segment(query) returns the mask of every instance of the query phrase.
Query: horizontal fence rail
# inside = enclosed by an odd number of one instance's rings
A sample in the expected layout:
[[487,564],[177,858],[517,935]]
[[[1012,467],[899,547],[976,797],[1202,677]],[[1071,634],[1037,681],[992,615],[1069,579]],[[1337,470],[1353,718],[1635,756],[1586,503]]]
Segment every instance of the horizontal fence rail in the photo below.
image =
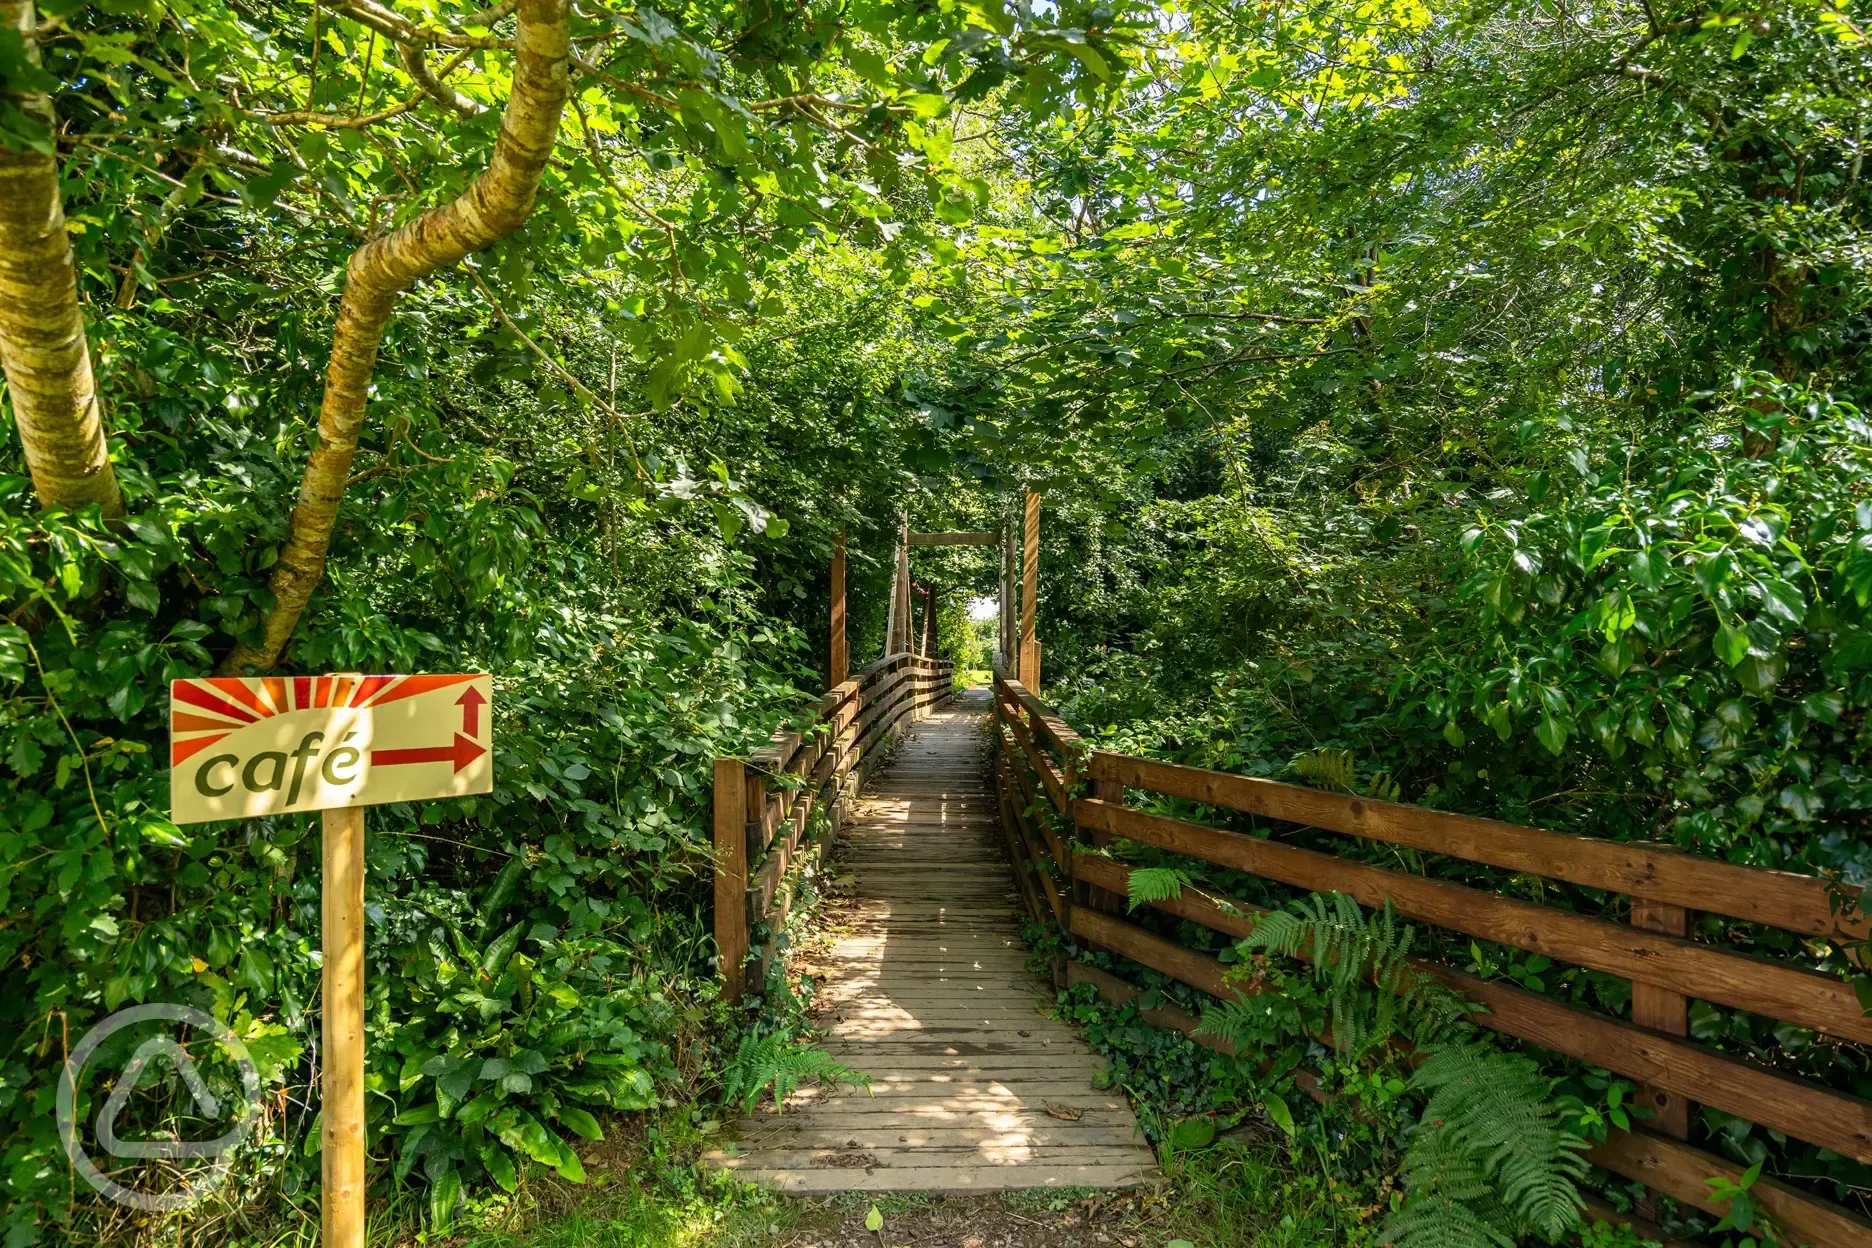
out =
[[755,932],[764,924],[770,929],[755,963],[753,983],[763,985],[792,898],[785,881],[801,849],[812,814],[823,806],[829,811],[828,836],[835,830],[844,797],[862,781],[894,729],[924,716],[928,708],[953,692],[953,665],[947,660],[902,653],[889,655],[835,686],[818,701],[807,724],[775,734],[770,743],[746,759],[722,758],[715,760],[713,789],[715,872],[714,923],[726,998],[738,999],[748,987],[748,961]]
[[[1625,979],[1633,985],[1631,1017],[1618,1017],[1418,958],[1417,967],[1486,1007],[1475,1021],[1506,1036],[1635,1080],[1656,1126],[1616,1132],[1587,1154],[1594,1163],[1711,1214],[1726,1212],[1707,1179],[1741,1180],[1744,1167],[1687,1143],[1689,1106],[1699,1102],[1864,1163],[1872,1165],[1872,1101],[1724,1054],[1688,1037],[1687,1003],[1696,998],[1795,1024],[1842,1043],[1872,1044],[1872,1023],[1847,980],[1687,936],[1689,915],[1701,911],[1792,932],[1812,941],[1857,942],[1872,936],[1872,919],[1860,911],[1858,889],[1810,876],[1727,863],[1660,846],[1614,842],[1095,750],[1018,681],[998,670],[995,682],[995,764],[1001,822],[1030,918],[1220,999],[1243,993],[1214,954],[1184,946],[1125,917],[1130,869],[1102,851],[1119,837],[1307,891],[1341,893],[1431,927],[1525,950]],[[1629,924],[1128,806],[1129,790],[1578,885],[1631,899]],[[1834,1248],[1872,1245],[1872,1221],[1765,1177],[1751,1191],[1789,1243]],[[1237,897],[1221,902],[1188,890],[1150,907],[1233,938],[1247,935],[1262,909]],[[1089,983],[1115,1005],[1139,995],[1137,986],[1093,967],[1071,962],[1058,968],[1065,983]],[[1221,1048],[1187,1011],[1169,1005],[1144,1012],[1145,1020]]]

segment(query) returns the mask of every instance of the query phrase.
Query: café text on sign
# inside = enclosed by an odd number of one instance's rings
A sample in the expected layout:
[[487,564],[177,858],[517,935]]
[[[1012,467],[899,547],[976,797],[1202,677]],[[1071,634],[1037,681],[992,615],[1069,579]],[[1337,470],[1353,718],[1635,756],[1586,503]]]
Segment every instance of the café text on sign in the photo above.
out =
[[180,824],[272,814],[423,800],[492,792],[491,678],[486,675],[445,675],[344,675],[176,680],[172,682],[171,723],[172,819]]

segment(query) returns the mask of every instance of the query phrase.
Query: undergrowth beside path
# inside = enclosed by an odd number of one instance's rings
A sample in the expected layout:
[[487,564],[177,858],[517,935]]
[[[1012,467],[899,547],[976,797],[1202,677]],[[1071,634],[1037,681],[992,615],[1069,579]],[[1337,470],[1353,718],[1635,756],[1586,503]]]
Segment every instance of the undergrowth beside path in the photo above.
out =
[[[1196,1248],[1334,1248],[1364,1242],[1332,1213],[1330,1201],[1309,1192],[1281,1148],[1268,1141],[1230,1142],[1204,1153],[1170,1160],[1161,1187],[1136,1191],[1040,1189],[981,1195],[869,1195],[854,1193],[799,1198],[783,1196],[694,1169],[676,1168],[646,1180],[664,1143],[621,1152],[599,1172],[588,1161],[586,1189],[557,1184],[528,1189],[504,1208],[485,1210],[473,1226],[440,1238],[391,1224],[372,1236],[372,1248],[846,1248],[1167,1248],[1181,1241]],[[874,1206],[884,1224],[877,1232],[864,1225]]]

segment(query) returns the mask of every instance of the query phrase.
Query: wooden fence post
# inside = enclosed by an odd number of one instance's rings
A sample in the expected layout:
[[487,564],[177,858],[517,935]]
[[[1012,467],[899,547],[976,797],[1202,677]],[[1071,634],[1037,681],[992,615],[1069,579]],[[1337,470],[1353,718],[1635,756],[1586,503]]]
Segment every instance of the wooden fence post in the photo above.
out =
[[750,944],[746,913],[746,893],[748,878],[746,815],[747,784],[745,764],[739,759],[717,758],[714,765],[713,796],[713,844],[716,855],[714,902],[714,921],[724,987],[724,999],[738,1001],[744,989],[744,963]]
[[[1090,908],[1113,913],[1123,913],[1126,900],[1110,890],[1075,880],[1073,889],[1075,901]],[[1124,804],[1126,786],[1119,780],[1104,778],[1094,778],[1092,796],[1097,800],[1120,806]],[[1098,847],[1109,844],[1114,837],[1104,831],[1075,825],[1074,832],[1075,838]]]
[[1039,553],[1039,522],[1040,494],[1031,489],[1026,491],[1023,553],[1020,628],[1019,682],[1032,693],[1039,697],[1038,651],[1036,644],[1036,606]]
[[321,1078],[321,1242],[324,1248],[364,1248],[366,1227],[365,1190],[364,887],[364,813],[361,808],[327,809],[322,814],[322,863],[321,914],[322,981],[321,1037],[324,1051]]
[[847,679],[849,668],[846,631],[846,530],[842,526],[835,544],[830,574],[830,623],[828,689],[834,689]]
[[[1632,1022],[1638,1025],[1681,1037],[1688,1035],[1688,998],[1659,986],[1632,982]],[[1654,1129],[1680,1140],[1689,1138],[1689,1101],[1661,1088],[1641,1084],[1640,1095],[1644,1104],[1655,1114]],[[1688,936],[1689,911],[1684,907],[1633,896],[1631,900],[1631,923],[1633,927],[1680,937]]]

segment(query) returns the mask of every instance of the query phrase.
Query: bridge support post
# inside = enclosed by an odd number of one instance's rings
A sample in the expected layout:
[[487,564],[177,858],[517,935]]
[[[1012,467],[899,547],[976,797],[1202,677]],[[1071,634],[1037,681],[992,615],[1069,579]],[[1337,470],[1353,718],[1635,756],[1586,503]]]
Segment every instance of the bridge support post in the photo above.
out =
[[830,619],[828,689],[833,689],[847,680],[849,669],[846,628],[846,533],[843,525],[835,544],[830,573]]
[[905,653],[912,650],[913,602],[910,581],[906,522],[897,550],[897,587],[900,603],[898,615],[900,634],[890,653]]
[[893,555],[890,605],[887,617],[887,632],[884,655],[900,654],[910,650],[913,632],[908,557],[908,529],[906,520],[901,529],[898,543]]
[[714,765],[713,788],[713,846],[716,857],[714,884],[714,922],[725,1000],[738,1001],[744,989],[744,965],[750,942],[746,896],[748,881],[747,840],[747,781],[745,764],[737,758],[717,758]]
[[1011,525],[1004,528],[1001,544],[1001,566],[997,652],[998,666],[1011,670],[1017,666],[1013,650],[1015,604],[1013,596],[1013,539]]
[[1037,697],[1040,692],[1039,653],[1036,632],[1037,618],[1036,607],[1039,554],[1039,528],[1040,494],[1029,488],[1025,494],[1019,656],[1019,682]]

